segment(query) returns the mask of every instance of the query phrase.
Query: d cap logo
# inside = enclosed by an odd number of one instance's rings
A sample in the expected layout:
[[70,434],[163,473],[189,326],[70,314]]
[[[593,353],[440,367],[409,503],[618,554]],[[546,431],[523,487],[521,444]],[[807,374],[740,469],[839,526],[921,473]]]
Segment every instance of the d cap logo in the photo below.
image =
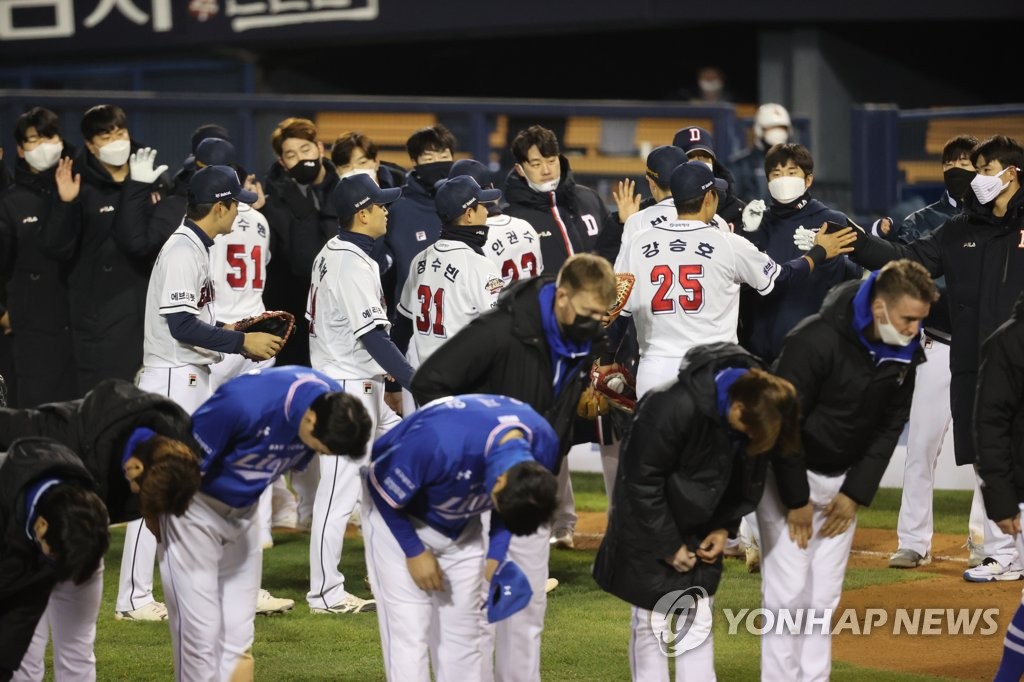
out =
[[[650,625],[653,635],[657,638],[659,647],[665,656],[673,658],[683,653],[694,649],[705,641],[710,633],[712,622],[709,597],[704,587],[692,587],[685,590],[678,590],[667,593],[657,602],[650,615]],[[698,611],[702,611],[705,617],[697,620]]]

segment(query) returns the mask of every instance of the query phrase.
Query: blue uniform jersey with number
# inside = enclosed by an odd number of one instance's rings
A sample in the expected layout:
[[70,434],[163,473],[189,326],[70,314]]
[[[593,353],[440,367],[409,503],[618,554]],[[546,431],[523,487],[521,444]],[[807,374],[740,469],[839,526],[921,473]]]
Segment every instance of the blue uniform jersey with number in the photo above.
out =
[[298,432],[302,418],[316,398],[325,393],[344,390],[340,384],[326,375],[306,367],[286,366],[248,372],[222,385],[192,416],[194,436],[201,447],[202,492],[232,507],[240,508],[255,504],[266,487],[288,469],[306,467],[314,452],[299,439]]
[[[486,458],[506,432],[514,428],[524,431],[534,460],[554,472],[558,462],[558,437],[546,420],[525,403],[505,396],[470,394],[436,400],[417,411],[374,443],[368,477],[371,496],[408,558],[425,551],[409,519],[415,518],[452,539],[458,538],[473,517],[493,508],[490,492],[485,485]],[[491,540],[488,558],[504,559],[510,537],[497,514],[491,516]]]

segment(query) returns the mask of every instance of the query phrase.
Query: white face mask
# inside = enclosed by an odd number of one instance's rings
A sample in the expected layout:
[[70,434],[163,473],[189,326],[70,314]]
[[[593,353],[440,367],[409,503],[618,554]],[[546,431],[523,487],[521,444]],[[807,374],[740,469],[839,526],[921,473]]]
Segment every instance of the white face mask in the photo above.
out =
[[34,148],[24,152],[24,157],[29,166],[38,173],[49,169],[55,166],[60,158],[63,148],[63,142],[55,143],[40,143]]
[[887,308],[883,300],[882,304],[886,320],[885,322],[878,322],[878,332],[880,337],[883,342],[889,345],[901,347],[906,347],[916,338],[917,334],[905,335],[899,332],[891,323]]
[[556,190],[560,181],[560,177],[540,184],[535,183],[524,176],[529,187],[535,191],[542,193],[552,192]]
[[801,197],[806,191],[806,185],[805,178],[794,176],[785,176],[775,178],[769,181],[768,188],[771,195],[779,204],[788,204],[792,203]]
[[971,183],[971,187],[981,204],[987,204],[993,201],[1005,188],[1009,186],[1009,181],[1003,183],[998,179],[1012,167],[1008,167],[994,176],[986,176],[979,174],[975,176]]
[[789,132],[784,128],[776,127],[765,131],[763,137],[765,144],[769,146],[773,146],[777,144],[785,144],[789,138]]
[[701,79],[698,83],[701,90],[705,92],[716,93],[720,91],[723,86],[723,81],[716,79]]
[[100,161],[109,165],[117,167],[124,165],[128,160],[131,150],[130,140],[116,140],[105,145],[99,148],[97,155]]

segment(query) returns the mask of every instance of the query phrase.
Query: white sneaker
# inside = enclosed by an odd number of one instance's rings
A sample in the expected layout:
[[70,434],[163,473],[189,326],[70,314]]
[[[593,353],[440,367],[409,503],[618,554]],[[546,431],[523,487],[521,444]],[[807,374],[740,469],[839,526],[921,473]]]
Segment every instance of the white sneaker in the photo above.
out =
[[969,535],[966,545],[969,551],[968,562],[968,567],[973,568],[978,566],[985,560],[984,545],[974,543],[972,538]]
[[571,529],[562,529],[554,532],[549,543],[558,549],[574,549],[574,531]]
[[168,616],[166,605],[155,601],[130,611],[115,611],[115,620],[134,621],[155,622],[167,620]]
[[972,582],[1011,581],[1020,580],[1024,575],[1020,569],[1016,569],[1008,566],[1004,566],[998,561],[991,557],[986,557],[977,567],[969,569],[962,574],[965,581]]
[[547,578],[545,586],[545,594],[549,593],[558,587],[559,581],[555,578]]
[[273,597],[267,589],[260,589],[258,593],[256,608],[256,613],[266,615],[286,612],[290,610],[294,607],[294,600],[290,599]]
[[376,606],[375,601],[362,599],[351,594],[347,594],[343,600],[332,606],[326,608],[312,607],[310,609],[311,613],[318,614],[338,614],[357,613],[376,612]]
[[930,564],[932,560],[929,552],[923,556],[914,550],[907,548],[900,548],[890,558],[888,564],[889,568],[913,568]]

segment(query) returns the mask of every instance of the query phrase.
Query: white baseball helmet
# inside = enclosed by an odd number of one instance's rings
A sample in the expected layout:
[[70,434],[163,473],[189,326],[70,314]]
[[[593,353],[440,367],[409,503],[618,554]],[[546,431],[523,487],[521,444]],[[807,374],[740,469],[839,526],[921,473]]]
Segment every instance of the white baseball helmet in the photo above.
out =
[[791,122],[789,113],[782,105],[774,103],[767,103],[760,106],[756,113],[753,129],[754,133],[757,138],[762,138],[765,129],[778,126],[784,126],[791,130]]

